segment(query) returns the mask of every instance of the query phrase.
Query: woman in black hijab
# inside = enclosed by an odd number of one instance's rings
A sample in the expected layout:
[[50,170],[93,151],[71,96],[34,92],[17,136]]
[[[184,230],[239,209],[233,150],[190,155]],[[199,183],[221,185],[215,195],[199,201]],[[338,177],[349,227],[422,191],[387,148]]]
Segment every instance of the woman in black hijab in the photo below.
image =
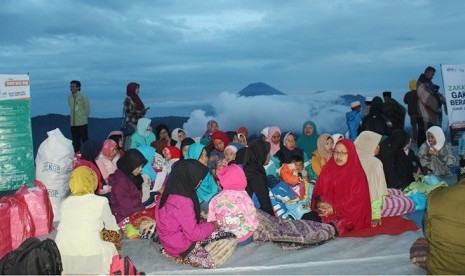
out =
[[387,117],[383,113],[383,107],[384,103],[380,97],[374,97],[372,101],[370,109],[369,114],[365,116],[362,120],[362,122],[358,132],[359,134],[363,131],[367,130],[375,132],[381,135],[389,135],[392,131],[392,124]]
[[250,143],[248,147],[241,148],[236,155],[236,164],[242,165],[247,179],[247,184],[246,191],[252,199],[252,194],[255,193],[260,204],[260,209],[275,217],[275,214],[271,202],[267,183],[267,179],[264,165],[268,163],[270,158],[270,143],[262,140],[255,140]]
[[377,156],[382,162],[388,188],[393,188],[402,190],[414,181],[414,177],[413,176],[417,169],[413,165],[409,157],[405,154],[404,149],[408,137],[404,130],[396,129],[390,136],[380,143],[380,150]]

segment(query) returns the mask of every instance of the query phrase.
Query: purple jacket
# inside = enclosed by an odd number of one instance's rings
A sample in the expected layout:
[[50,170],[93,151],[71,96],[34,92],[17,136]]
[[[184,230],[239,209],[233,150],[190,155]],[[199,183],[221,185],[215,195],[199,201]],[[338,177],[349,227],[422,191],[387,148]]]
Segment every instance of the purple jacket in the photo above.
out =
[[157,225],[156,229],[159,237],[160,243],[169,255],[176,258],[181,256],[179,255],[184,252],[195,242],[203,240],[209,236],[213,232],[215,228],[213,224],[209,222],[197,222],[194,210],[194,205],[191,199],[175,194],[169,195],[165,204],[160,210],[157,205],[156,211]]
[[141,201],[142,197],[142,192],[137,189],[135,185],[131,181],[122,171],[116,169],[115,173],[109,176],[108,183],[112,187],[111,194],[111,208],[112,212],[115,217],[117,222],[120,223],[124,219],[132,214],[145,209],[145,208]]

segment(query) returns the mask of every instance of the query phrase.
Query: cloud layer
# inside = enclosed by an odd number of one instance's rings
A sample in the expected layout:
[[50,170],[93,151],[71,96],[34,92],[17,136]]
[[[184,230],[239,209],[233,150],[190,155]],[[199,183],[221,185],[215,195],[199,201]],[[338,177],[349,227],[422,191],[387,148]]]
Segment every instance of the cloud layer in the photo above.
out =
[[[68,114],[66,99],[69,93],[69,80],[80,79],[91,102],[93,117],[120,117],[127,83],[135,81],[141,84],[141,97],[152,108],[149,115],[156,116],[186,114],[192,110],[173,108],[183,102],[198,102],[207,103],[224,91],[237,92],[251,82],[264,82],[290,95],[296,95],[322,90],[356,91],[375,94],[388,89],[399,95],[407,90],[409,79],[416,78],[429,64],[438,68],[440,64],[459,64],[465,62],[465,39],[462,34],[465,10],[465,2],[460,0],[442,1],[427,0],[395,1],[310,1],[300,0],[291,2],[274,0],[200,1],[116,1],[4,0],[0,12],[0,74],[31,73],[32,115],[52,113]],[[50,108],[50,101],[61,103]],[[440,84],[440,73],[434,80]]]

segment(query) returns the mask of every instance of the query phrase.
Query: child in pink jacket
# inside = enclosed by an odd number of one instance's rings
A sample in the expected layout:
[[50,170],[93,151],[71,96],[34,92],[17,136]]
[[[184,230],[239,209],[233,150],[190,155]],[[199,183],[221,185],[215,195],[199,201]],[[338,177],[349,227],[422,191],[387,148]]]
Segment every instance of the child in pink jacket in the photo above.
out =
[[216,222],[209,222],[201,221],[200,212],[200,206],[195,189],[200,185],[201,180],[205,177],[208,171],[208,167],[196,160],[188,159],[178,161],[172,170],[167,182],[159,203],[156,208],[156,230],[161,244],[166,254],[174,258],[178,258],[189,259],[189,254],[195,254],[195,248],[198,241],[201,241],[210,236],[217,227]]
[[256,210],[250,197],[245,190],[247,183],[246,177],[241,167],[235,164],[231,164],[218,171],[217,176],[223,189],[215,196],[209,201],[208,221],[218,221],[222,230],[235,233],[239,245],[248,243],[252,241],[252,236],[258,225],[258,220],[256,216]]

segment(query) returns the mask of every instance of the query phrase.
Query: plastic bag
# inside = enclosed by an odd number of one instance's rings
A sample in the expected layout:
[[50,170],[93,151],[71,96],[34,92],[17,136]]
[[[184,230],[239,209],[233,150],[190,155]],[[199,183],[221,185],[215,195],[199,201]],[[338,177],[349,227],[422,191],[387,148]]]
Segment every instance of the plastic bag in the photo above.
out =
[[[8,197],[10,196],[0,199],[0,203],[8,205],[9,220],[7,224],[8,232],[11,239],[11,249],[15,250],[28,238],[34,235],[35,230],[33,221],[27,205],[14,197]],[[0,229],[3,225],[3,222],[0,227]]]
[[48,138],[43,141],[40,145],[35,159],[36,169],[36,179],[44,183],[48,191],[54,214],[54,219],[59,222],[60,216],[60,204],[69,193],[69,178],[71,171],[73,168],[74,154],[74,150],[72,145],[72,141],[63,136],[60,130],[58,128],[51,131],[47,132]]
[[53,230],[53,210],[46,187],[40,182],[36,181],[34,184],[35,186],[29,189],[26,184],[15,193],[14,197],[20,201],[26,204],[30,213],[32,217],[33,224],[35,229],[33,236],[45,235],[49,233]]
[[427,200],[426,196],[422,193],[418,192],[412,192],[406,195],[414,202],[415,206],[415,210],[425,210],[427,202]]
[[2,259],[5,255],[11,251],[12,251],[12,241],[10,233],[10,217],[9,204],[7,203],[0,203],[0,259]]

